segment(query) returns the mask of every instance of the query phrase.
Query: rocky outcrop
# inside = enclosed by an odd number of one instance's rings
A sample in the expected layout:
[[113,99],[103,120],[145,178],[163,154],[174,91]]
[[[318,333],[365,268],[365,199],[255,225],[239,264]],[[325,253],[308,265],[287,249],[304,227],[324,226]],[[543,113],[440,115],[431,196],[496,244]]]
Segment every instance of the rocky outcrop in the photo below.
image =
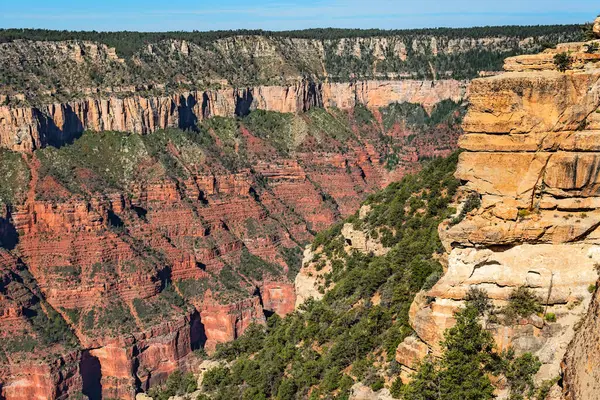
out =
[[[428,347],[429,351],[409,337],[398,349],[398,361],[411,368],[416,354],[438,353],[444,330],[454,324],[453,314],[463,303],[470,288],[484,289],[497,307],[505,306],[514,289],[524,286],[536,293],[544,305],[544,313],[556,314],[556,322],[547,322],[535,315],[514,323],[487,322],[486,326],[493,334],[499,349],[514,348],[518,353],[531,352],[538,356],[543,365],[536,377],[537,382],[561,375],[560,365],[571,341],[576,339],[565,364],[565,387],[571,399],[593,398],[592,392],[582,386],[595,380],[588,375],[594,369],[588,361],[595,356],[583,355],[585,347],[593,353],[592,335],[595,317],[588,316],[589,327],[578,329],[581,317],[594,314],[594,308],[588,310],[592,297],[588,288],[598,280],[597,266],[600,262],[600,243],[598,231],[600,220],[597,166],[600,155],[597,143],[600,103],[600,56],[588,53],[584,42],[559,46],[538,56],[521,56],[506,60],[507,74],[474,80],[470,88],[470,107],[463,124],[464,133],[458,145],[466,151],[461,154],[456,175],[463,183],[464,198],[473,193],[480,197],[482,205],[457,223],[445,222],[438,229],[448,255],[447,272],[433,288],[417,297],[410,310],[411,322],[419,339]],[[555,69],[553,55],[566,49],[571,50],[574,62],[569,71],[562,73]]]
[[389,389],[385,388],[375,392],[369,387],[361,383],[356,383],[351,389],[349,399],[352,400],[392,400],[393,398],[389,391]]
[[138,95],[123,97],[93,97],[72,102],[51,104],[37,107],[0,107],[0,147],[17,151],[28,152],[50,145],[58,146],[70,142],[86,130],[95,131],[117,131],[144,134],[167,128],[193,129],[198,121],[215,116],[228,117],[243,116],[256,109],[288,113],[300,113],[316,107],[351,109],[359,103],[375,110],[397,102],[418,103],[429,109],[446,98],[457,102],[465,96],[465,84],[459,80],[433,81],[365,81],[354,83],[316,83],[304,81],[290,86],[264,86],[241,89],[226,89],[186,92],[169,96],[146,97]]
[[204,302],[200,313],[207,340],[204,347],[210,353],[214,352],[217,344],[231,341],[242,335],[245,330],[253,323],[262,324],[266,323],[264,314],[258,297],[254,297],[234,303],[225,305],[209,300]]
[[304,251],[304,254],[302,262],[302,267],[296,276],[295,281],[295,285],[296,300],[295,307],[296,309],[306,302],[309,299],[321,300],[324,296],[325,291],[319,289],[325,287],[325,275],[331,272],[331,263],[328,259],[324,261],[324,265],[320,265],[314,258],[314,253],[311,248],[311,246],[307,246]]
[[596,398],[597,394],[600,390],[599,372],[600,339],[599,335],[600,329],[600,307],[599,292],[596,290],[592,303],[587,314],[584,319],[578,321],[576,326],[579,330],[569,348],[563,363],[564,378],[563,376],[565,397],[570,400],[591,400]]
[[596,37],[599,38],[600,38],[600,17],[596,18],[593,24],[593,31]]

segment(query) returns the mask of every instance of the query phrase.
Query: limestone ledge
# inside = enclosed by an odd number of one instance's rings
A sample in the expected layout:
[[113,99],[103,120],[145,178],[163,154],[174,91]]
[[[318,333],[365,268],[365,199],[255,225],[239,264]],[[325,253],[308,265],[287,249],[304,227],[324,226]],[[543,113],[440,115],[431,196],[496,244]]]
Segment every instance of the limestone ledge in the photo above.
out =
[[91,98],[67,103],[50,104],[39,107],[13,108],[9,106],[0,106],[0,147],[17,151],[28,152],[49,145],[60,145],[71,140],[85,130],[98,131],[122,131],[144,134],[167,128],[188,128],[194,126],[198,121],[215,116],[227,117],[242,116],[255,109],[291,113],[303,112],[315,107],[351,109],[358,103],[374,109],[398,102],[418,103],[429,109],[442,100],[450,99],[459,102],[467,92],[465,82],[453,80],[433,81],[400,80],[396,81],[364,81],[353,83],[316,83],[304,81],[288,86],[266,86],[185,92],[157,97],[145,97],[137,95],[126,97]]

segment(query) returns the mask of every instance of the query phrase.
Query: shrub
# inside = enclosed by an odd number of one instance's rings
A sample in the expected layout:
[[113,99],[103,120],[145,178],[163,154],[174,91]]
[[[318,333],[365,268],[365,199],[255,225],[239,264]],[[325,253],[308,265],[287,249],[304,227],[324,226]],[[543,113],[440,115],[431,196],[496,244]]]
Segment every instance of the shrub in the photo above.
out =
[[557,318],[555,313],[547,313],[544,317],[544,319],[548,322],[552,322],[550,323],[556,322]]
[[554,63],[556,67],[559,71],[564,72],[571,68],[573,61],[573,59],[568,53],[564,52],[563,53],[559,53],[554,56]]
[[399,377],[395,379],[390,388],[390,393],[394,399],[400,399],[402,396],[403,386],[404,386],[402,381]]
[[596,291],[596,285],[592,284],[591,283],[588,287],[588,291],[591,295],[592,294]]
[[208,390],[213,390],[226,381],[230,378],[230,372],[229,368],[223,367],[217,367],[207,371],[204,375],[202,383],[203,387]]
[[185,374],[178,370],[169,375],[165,385],[159,388],[154,388],[149,391],[151,397],[156,400],[167,400],[172,397],[191,393],[197,390],[197,382],[195,376],[191,373]]
[[523,219],[531,215],[531,211],[528,209],[520,209],[518,212],[518,217],[519,219]]
[[507,319],[507,323],[513,321],[518,316],[526,318],[534,314],[542,312],[543,308],[541,304],[541,300],[529,289],[525,287],[519,287],[512,292],[509,299],[509,304],[504,308],[503,312]]
[[481,205],[481,201],[480,197],[478,193],[471,193],[468,197],[463,206],[458,216],[457,216],[451,221],[451,225],[455,225],[461,222],[465,218],[467,214],[473,210],[478,209]]
[[475,308],[481,316],[482,316],[493,310],[493,306],[490,300],[486,291],[482,289],[475,287],[470,287],[470,288],[465,298],[467,304]]
[[375,392],[376,392],[384,388],[384,382],[383,378],[379,377],[370,385],[370,388]]
[[591,54],[592,54],[598,51],[600,47],[599,43],[597,42],[592,42],[594,43],[590,43],[586,44],[586,53]]
[[504,358],[502,361],[503,365],[502,372],[506,376],[510,389],[510,399],[519,400],[525,399],[525,397],[530,398],[534,393],[535,387],[533,379],[534,375],[538,372],[541,365],[539,359],[530,353],[526,353],[516,358],[513,350],[509,350],[503,354]]

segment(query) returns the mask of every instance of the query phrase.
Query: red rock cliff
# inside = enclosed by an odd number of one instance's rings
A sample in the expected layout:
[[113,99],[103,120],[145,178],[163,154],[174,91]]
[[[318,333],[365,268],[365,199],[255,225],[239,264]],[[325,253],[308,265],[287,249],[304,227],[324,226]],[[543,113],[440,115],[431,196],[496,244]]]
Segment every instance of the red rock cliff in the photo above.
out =
[[[398,119],[385,124],[378,109],[370,123],[358,122],[352,111],[316,110],[307,113],[262,115],[273,120],[284,118],[282,132],[290,138],[283,144],[261,133],[262,121],[223,119],[206,121],[201,135],[176,130],[145,135],[109,133],[87,133],[70,146],[39,148],[30,155],[0,151],[1,162],[22,163],[27,172],[0,177],[27,176],[22,185],[10,180],[15,196],[9,207],[3,207],[0,219],[0,240],[18,257],[35,282],[36,296],[61,319],[81,349],[73,353],[67,345],[57,347],[52,363],[40,361],[35,374],[22,375],[13,372],[27,364],[9,358],[0,380],[6,400],[21,400],[12,388],[23,385],[45,391],[49,400],[80,390],[83,394],[130,400],[137,391],[161,382],[175,369],[192,370],[202,361],[193,351],[202,348],[213,352],[217,344],[237,338],[253,323],[265,323],[265,311],[284,315],[292,311],[296,300],[292,280],[300,261],[300,245],[309,242],[314,233],[353,213],[366,195],[418,167],[419,158],[451,152],[459,134],[450,127],[415,128]],[[429,87],[378,83],[376,92],[367,91],[375,107],[409,89],[415,101],[431,102]],[[151,109],[119,119],[126,129],[135,130],[147,125]],[[0,321],[2,330],[19,311],[13,300],[1,298],[0,306],[10,318]],[[390,166],[383,163],[391,150],[398,152],[396,162]],[[70,119],[62,116],[54,121],[64,129]],[[57,374],[55,365],[67,365],[68,374]],[[21,323],[26,327],[32,317],[26,312]]]

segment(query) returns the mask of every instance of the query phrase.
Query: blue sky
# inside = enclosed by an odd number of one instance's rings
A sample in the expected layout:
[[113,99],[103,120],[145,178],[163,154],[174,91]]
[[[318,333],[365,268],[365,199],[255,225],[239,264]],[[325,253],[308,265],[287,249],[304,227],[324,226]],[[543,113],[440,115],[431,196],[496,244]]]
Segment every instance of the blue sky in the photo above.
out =
[[280,0],[106,0],[87,1],[83,0],[29,0],[21,2],[13,0],[0,0],[0,28],[25,27],[77,30],[133,30],[148,31],[239,29],[237,28],[280,30],[321,27],[371,28],[394,29],[429,27],[458,27],[492,25],[528,24],[581,23],[593,19],[600,11],[600,2],[596,0],[397,0],[309,0],[300,1]]

